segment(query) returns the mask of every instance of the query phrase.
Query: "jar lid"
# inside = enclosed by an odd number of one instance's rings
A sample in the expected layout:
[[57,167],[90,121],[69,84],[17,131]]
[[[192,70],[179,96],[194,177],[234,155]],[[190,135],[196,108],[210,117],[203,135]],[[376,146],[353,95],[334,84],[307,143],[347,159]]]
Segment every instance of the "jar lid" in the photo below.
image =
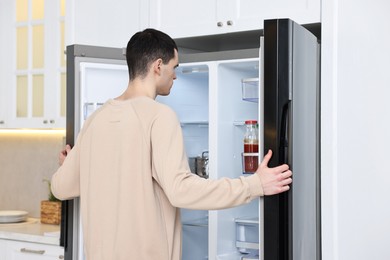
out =
[[245,124],[257,124],[257,120],[247,120],[246,119]]

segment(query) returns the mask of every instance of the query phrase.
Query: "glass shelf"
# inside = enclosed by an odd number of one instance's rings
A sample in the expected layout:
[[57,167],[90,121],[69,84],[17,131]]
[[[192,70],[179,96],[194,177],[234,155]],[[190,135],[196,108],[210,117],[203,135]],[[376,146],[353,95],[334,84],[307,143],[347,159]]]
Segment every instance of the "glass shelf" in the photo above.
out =
[[209,126],[209,122],[207,121],[184,121],[180,122],[180,123],[182,127],[189,126],[207,127]]
[[236,223],[247,224],[258,225],[259,223],[259,218],[257,217],[243,217],[241,218],[236,218],[235,221]]
[[206,217],[202,218],[192,220],[184,221],[182,223],[183,226],[203,227],[208,227],[208,218]]

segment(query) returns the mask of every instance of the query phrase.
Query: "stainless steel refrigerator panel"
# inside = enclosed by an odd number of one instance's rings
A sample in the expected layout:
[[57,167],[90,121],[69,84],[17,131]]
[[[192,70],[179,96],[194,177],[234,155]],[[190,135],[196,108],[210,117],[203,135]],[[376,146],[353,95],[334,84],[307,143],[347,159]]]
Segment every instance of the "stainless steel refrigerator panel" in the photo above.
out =
[[290,191],[272,196],[265,196],[264,201],[264,260],[283,260],[320,259],[320,218],[319,209],[320,205],[319,194],[319,117],[319,55],[317,38],[308,30],[288,19],[264,20],[264,138],[265,150],[272,149],[274,153],[270,163],[271,167],[284,163],[288,163],[293,172],[293,181]]
[[292,77],[293,94],[292,103],[292,145],[292,164],[294,168],[293,178],[292,201],[292,226],[293,259],[317,259],[319,249],[318,245],[319,233],[317,223],[319,219],[317,207],[319,207],[318,200],[319,188],[318,184],[319,174],[318,170],[319,134],[317,121],[319,116],[318,96],[319,86],[318,88],[319,80],[318,75],[319,61],[317,56],[318,52],[318,46],[316,37],[299,25],[293,24],[292,37],[292,56],[293,54]]

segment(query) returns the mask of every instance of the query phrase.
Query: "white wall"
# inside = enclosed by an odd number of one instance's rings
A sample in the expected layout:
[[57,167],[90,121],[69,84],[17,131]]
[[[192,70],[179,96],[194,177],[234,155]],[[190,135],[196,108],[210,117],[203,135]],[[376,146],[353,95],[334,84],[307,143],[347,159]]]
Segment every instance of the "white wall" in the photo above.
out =
[[389,162],[390,158],[390,49],[390,2],[386,0],[359,1],[353,0],[330,0],[322,2],[322,122],[322,176],[323,260],[343,260],[390,259],[390,196],[389,192],[390,174]]
[[50,180],[52,175],[58,169],[58,155],[64,145],[64,132],[50,131],[0,131],[0,210],[24,210],[28,212],[30,217],[40,218],[40,205],[42,200],[47,200],[49,191],[47,184],[43,180]]

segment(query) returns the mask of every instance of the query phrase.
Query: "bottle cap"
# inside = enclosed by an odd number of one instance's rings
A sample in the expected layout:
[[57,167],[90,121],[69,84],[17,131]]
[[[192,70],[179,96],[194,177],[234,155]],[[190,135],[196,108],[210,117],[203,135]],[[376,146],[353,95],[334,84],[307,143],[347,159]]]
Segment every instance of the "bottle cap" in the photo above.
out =
[[257,124],[257,120],[247,120],[246,119],[245,124]]

